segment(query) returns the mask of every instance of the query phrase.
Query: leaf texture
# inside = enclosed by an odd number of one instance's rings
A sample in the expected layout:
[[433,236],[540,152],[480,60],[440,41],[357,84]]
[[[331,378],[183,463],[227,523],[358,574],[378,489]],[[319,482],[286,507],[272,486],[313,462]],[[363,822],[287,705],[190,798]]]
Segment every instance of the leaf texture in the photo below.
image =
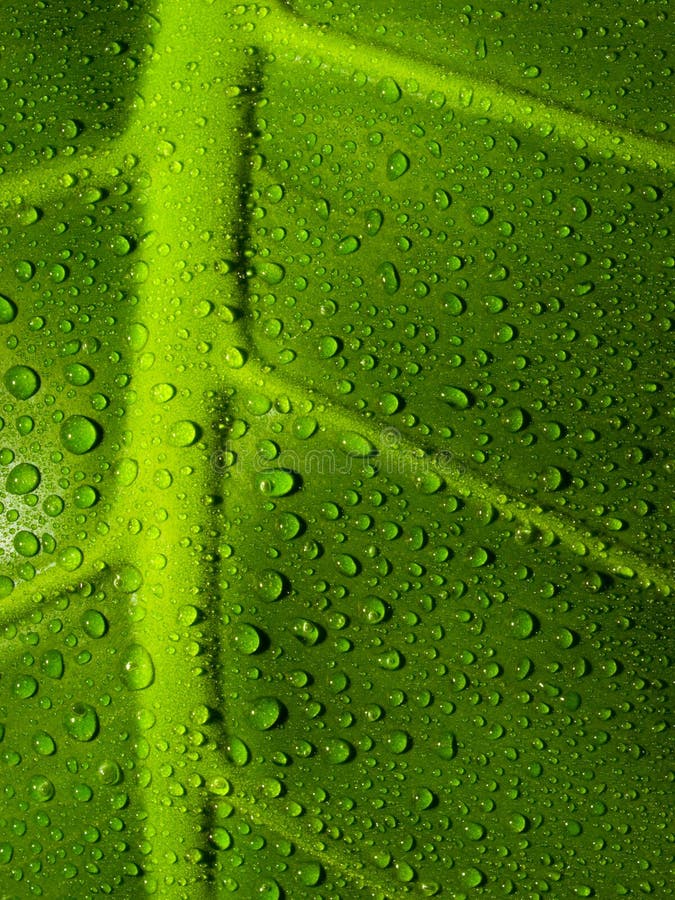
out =
[[666,896],[669,881],[672,529],[672,152],[668,119],[667,4],[571,6],[507,3],[495,12],[447,2],[238,4],[192,0],[184,4],[2,4],[0,349],[0,594],[2,598],[0,897],[317,897]]

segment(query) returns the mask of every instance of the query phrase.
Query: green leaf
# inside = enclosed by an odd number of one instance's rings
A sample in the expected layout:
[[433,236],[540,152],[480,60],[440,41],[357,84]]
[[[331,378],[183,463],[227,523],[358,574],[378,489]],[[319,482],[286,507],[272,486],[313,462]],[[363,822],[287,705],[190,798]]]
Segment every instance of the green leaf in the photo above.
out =
[[2,0],[0,158],[3,253],[0,257],[0,589],[2,618],[0,876],[3,897],[214,897],[582,896],[665,895],[670,808],[673,330],[671,214],[673,155],[668,123],[667,10],[658,2],[627,12],[622,4],[507,4],[497,11],[428,0],[239,5],[227,2],[27,4]]

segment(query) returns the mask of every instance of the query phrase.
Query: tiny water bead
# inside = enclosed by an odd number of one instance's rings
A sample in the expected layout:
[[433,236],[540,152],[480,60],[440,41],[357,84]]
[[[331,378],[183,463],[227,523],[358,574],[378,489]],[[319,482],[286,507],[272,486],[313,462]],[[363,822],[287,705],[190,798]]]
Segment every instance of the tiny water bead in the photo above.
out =
[[9,368],[5,374],[3,380],[6,387],[10,394],[17,399],[26,400],[32,397],[38,390],[40,386],[40,378],[35,370],[25,365],[16,365]]
[[60,437],[63,447],[71,453],[77,455],[82,455],[90,451],[96,444],[99,438],[99,427],[97,423],[83,415],[74,415],[67,418],[62,424],[60,430]]

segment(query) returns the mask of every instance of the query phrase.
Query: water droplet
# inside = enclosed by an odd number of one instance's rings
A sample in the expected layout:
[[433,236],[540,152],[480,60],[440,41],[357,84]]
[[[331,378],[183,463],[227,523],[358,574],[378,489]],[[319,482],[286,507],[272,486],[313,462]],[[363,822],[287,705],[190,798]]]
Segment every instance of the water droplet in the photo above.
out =
[[200,430],[197,424],[189,420],[180,420],[173,423],[170,427],[168,437],[169,443],[175,447],[186,447],[195,443],[198,439],[200,434]]
[[391,181],[398,179],[408,171],[410,164],[409,158],[400,150],[396,150],[388,157],[386,169],[387,178]]
[[276,523],[276,529],[282,539],[286,541],[291,540],[299,534],[303,527],[302,520],[294,514],[289,512],[282,512],[279,516]]
[[39,775],[35,775],[29,782],[28,792],[31,799],[41,803],[50,801],[54,796],[56,791],[54,785],[50,779],[45,776]]
[[99,436],[99,427],[96,422],[82,415],[74,415],[67,418],[61,426],[60,433],[61,442],[65,449],[76,455],[81,455],[90,451],[97,443]]
[[443,307],[448,314],[454,316],[459,316],[465,311],[465,302],[460,296],[452,292],[444,293],[443,300]]
[[142,690],[148,687],[153,683],[155,675],[154,663],[148,650],[142,645],[138,643],[133,643],[126,648],[121,655],[122,680],[128,690],[137,691]]
[[475,225],[482,226],[489,222],[492,216],[490,209],[484,206],[479,206],[472,207],[470,215],[472,221]]
[[307,440],[315,433],[318,427],[318,423],[315,418],[307,416],[301,416],[294,421],[293,430],[295,436],[301,440]]
[[25,530],[21,530],[13,537],[13,545],[17,553],[27,558],[35,556],[38,552],[40,547],[39,541],[36,535],[31,532]]
[[84,484],[79,486],[75,491],[73,497],[74,505],[79,509],[88,509],[94,506],[97,502],[99,498],[98,491],[91,485]]
[[12,691],[15,696],[21,699],[29,699],[30,697],[34,696],[38,689],[38,682],[32,675],[19,675],[15,680],[12,687]]
[[256,274],[270,286],[278,285],[285,278],[285,269],[279,264],[269,261],[264,261],[259,263],[256,269]]
[[386,294],[393,295],[400,289],[400,277],[395,265],[388,260],[380,265],[377,271],[377,276],[384,289]]
[[10,324],[15,318],[17,314],[17,308],[15,304],[11,299],[0,293],[0,325]]
[[108,624],[106,618],[99,610],[93,609],[88,609],[82,615],[81,620],[83,629],[87,635],[98,640],[105,635],[108,628]]
[[345,740],[337,738],[333,738],[326,741],[323,748],[327,762],[333,765],[338,765],[346,763],[353,757],[354,753],[352,745]]
[[246,623],[236,623],[231,627],[230,637],[231,643],[235,650],[245,655],[255,654],[261,648],[261,636],[258,630],[253,625]]
[[176,390],[175,386],[169,383],[157,383],[151,388],[150,395],[152,400],[156,403],[160,404],[168,402],[176,395]]
[[356,236],[351,235],[340,240],[336,246],[336,253],[343,255],[347,255],[356,252],[360,246],[360,241]]
[[377,84],[376,89],[377,93],[383,102],[389,104],[397,102],[401,96],[401,90],[398,84],[393,78],[387,76],[382,78]]
[[252,726],[258,730],[268,730],[277,724],[282,717],[284,711],[284,707],[276,697],[268,696],[264,696],[256,699],[253,703],[249,711],[249,720]]
[[295,478],[293,473],[284,469],[266,469],[255,474],[255,482],[258,490],[265,495],[273,497],[279,497],[287,495],[293,491],[295,487]]
[[385,737],[385,745],[391,753],[398,754],[404,753],[410,748],[412,741],[410,735],[406,732],[402,730],[393,730]]
[[556,491],[563,487],[565,482],[565,475],[562,469],[555,466],[550,466],[541,472],[538,479],[541,487],[544,491]]
[[42,672],[51,678],[58,679],[62,677],[64,670],[64,661],[61,652],[55,649],[50,649],[45,652],[41,658],[40,667]]
[[526,610],[521,608],[512,611],[509,622],[510,633],[517,639],[525,639],[530,637],[536,630],[536,620],[532,614]]
[[32,492],[38,485],[40,481],[40,473],[36,466],[28,463],[20,463],[9,472],[6,479],[6,488],[9,493],[16,494],[24,494]]
[[337,569],[343,574],[349,577],[353,577],[357,575],[360,569],[358,561],[352,556],[348,554],[337,554],[335,557],[335,564]]
[[40,730],[33,735],[32,741],[33,747],[38,754],[42,756],[52,755],[56,750],[56,745],[54,739],[47,732]]
[[112,473],[118,484],[124,487],[127,487],[134,483],[137,477],[139,469],[138,462],[134,459],[123,457],[115,462]]
[[80,567],[83,561],[84,557],[80,548],[75,546],[68,546],[61,549],[57,555],[57,562],[60,568],[70,572],[75,571]]
[[141,572],[134,565],[125,565],[120,567],[113,580],[113,583],[116,588],[124,593],[132,593],[138,590],[143,583],[143,578]]
[[470,395],[464,390],[456,386],[445,386],[441,391],[441,396],[448,404],[456,409],[462,410],[466,409],[470,406],[471,400]]
[[383,223],[384,217],[381,211],[377,209],[371,209],[365,212],[365,221],[366,231],[369,236],[375,236],[380,230]]
[[572,217],[575,222],[584,222],[590,215],[591,210],[589,205],[585,199],[579,196],[572,197],[571,203]]
[[330,335],[325,335],[320,340],[318,344],[318,352],[321,359],[328,359],[334,357],[338,352],[340,348],[340,344],[334,336]]
[[68,363],[64,369],[64,374],[67,381],[76,386],[83,386],[91,382],[93,378],[93,372],[89,367],[79,363]]
[[8,369],[4,377],[4,384],[11,395],[20,400],[26,400],[33,396],[38,390],[40,386],[40,379],[37,373],[30,367],[23,365],[16,365]]
[[284,581],[282,575],[274,569],[263,569],[259,574],[256,586],[256,590],[259,597],[268,602],[272,602],[278,600],[281,596],[284,590]]
[[93,706],[85,703],[74,703],[66,716],[64,723],[67,734],[74,739],[83,742],[91,741],[97,735],[99,728],[99,722],[97,713]]
[[344,431],[339,436],[339,446],[347,455],[355,457],[369,457],[376,453],[376,449],[372,443],[364,436],[354,431]]

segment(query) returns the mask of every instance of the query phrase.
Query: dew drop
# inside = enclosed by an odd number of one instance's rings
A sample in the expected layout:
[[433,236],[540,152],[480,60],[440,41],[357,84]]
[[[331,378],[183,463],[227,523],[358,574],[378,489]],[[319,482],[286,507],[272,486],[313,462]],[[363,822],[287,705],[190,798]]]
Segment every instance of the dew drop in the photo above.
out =
[[40,481],[40,473],[36,466],[29,463],[20,463],[9,472],[6,479],[6,488],[9,493],[21,495],[29,493],[35,490]]
[[256,729],[261,731],[268,730],[276,725],[282,717],[284,711],[284,707],[276,697],[268,696],[264,696],[256,699],[251,706],[249,713],[249,722]]
[[377,84],[376,89],[379,96],[384,103],[392,104],[398,101],[401,96],[401,89],[395,80],[390,77],[383,77]]
[[99,437],[99,426],[93,420],[81,415],[74,415],[67,418],[61,426],[60,433],[61,442],[65,449],[76,455],[81,455],[90,451],[96,444]]
[[99,722],[97,713],[93,706],[85,703],[74,703],[66,715],[64,723],[67,734],[74,739],[83,742],[91,741],[96,735],[99,729]]
[[170,444],[175,447],[185,447],[190,446],[198,440],[200,432],[198,425],[190,420],[180,420],[173,423],[169,429],[168,439]]
[[17,308],[15,304],[11,299],[0,293],[0,325],[10,324],[15,318],[17,314]]
[[145,689],[153,683],[155,675],[155,670],[153,660],[148,650],[142,645],[138,643],[133,643],[124,650],[121,656],[122,680],[128,690],[137,691]]
[[345,431],[340,434],[338,442],[340,447],[347,455],[355,457],[369,457],[376,453],[376,449],[372,443],[364,436],[354,431]]
[[279,497],[286,496],[294,490],[295,486],[295,478],[293,473],[284,469],[265,469],[255,474],[255,481],[257,489],[263,494],[272,497]]
[[389,295],[393,295],[400,289],[400,279],[399,274],[395,266],[392,262],[386,261],[380,265],[377,271],[377,276],[385,291]]
[[456,409],[461,410],[467,409],[470,405],[470,395],[464,390],[456,386],[448,385],[441,390],[441,397],[451,406]]
[[387,161],[386,171],[387,177],[390,181],[396,180],[402,176],[408,171],[410,164],[409,158],[401,150],[397,149],[389,157]]
[[33,396],[38,390],[40,386],[40,379],[37,373],[30,367],[23,365],[16,365],[8,369],[4,376],[4,384],[11,395],[17,399],[26,400]]
[[535,632],[536,626],[536,620],[530,612],[522,608],[513,610],[510,617],[509,624],[510,634],[517,639],[527,639]]

